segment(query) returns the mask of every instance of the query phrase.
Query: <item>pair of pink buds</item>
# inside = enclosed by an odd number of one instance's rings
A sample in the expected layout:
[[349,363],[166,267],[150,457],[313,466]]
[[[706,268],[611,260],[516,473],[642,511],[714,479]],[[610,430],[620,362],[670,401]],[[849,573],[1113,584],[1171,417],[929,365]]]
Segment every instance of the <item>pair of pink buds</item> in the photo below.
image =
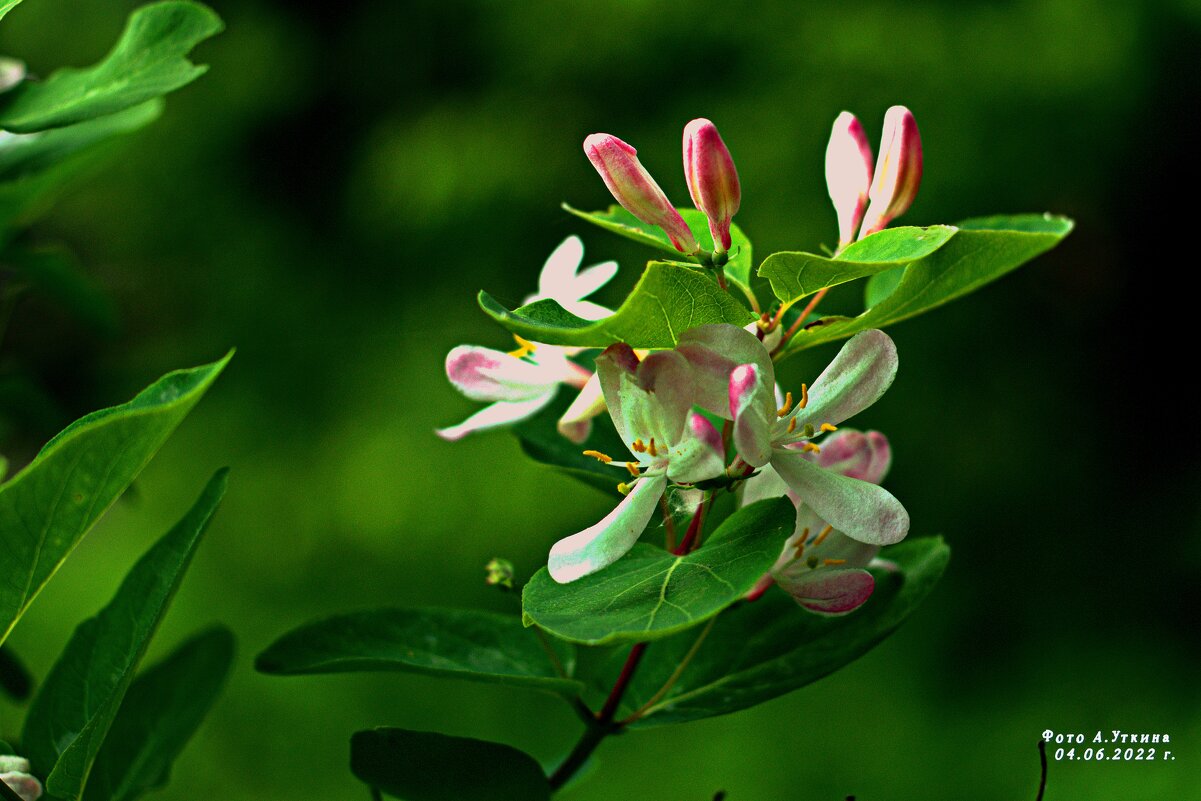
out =
[[849,112],[842,112],[835,121],[826,153],[826,178],[830,197],[837,213],[840,236],[839,249],[882,229],[909,208],[917,193],[922,174],[922,149],[919,132],[912,113],[904,106],[893,106],[887,111],[884,122],[880,153],[873,172],[872,150],[859,120]]
[[[624,208],[640,220],[663,230],[678,251],[692,256],[703,249],[691,230],[650,174],[639,162],[635,148],[611,134],[596,133],[587,137],[583,143],[584,151],[614,197]],[[726,253],[731,245],[730,225],[740,205],[740,187],[737,172],[729,152],[713,123],[702,118],[688,123],[683,133],[683,163],[689,190],[695,206],[706,215],[716,253]]]

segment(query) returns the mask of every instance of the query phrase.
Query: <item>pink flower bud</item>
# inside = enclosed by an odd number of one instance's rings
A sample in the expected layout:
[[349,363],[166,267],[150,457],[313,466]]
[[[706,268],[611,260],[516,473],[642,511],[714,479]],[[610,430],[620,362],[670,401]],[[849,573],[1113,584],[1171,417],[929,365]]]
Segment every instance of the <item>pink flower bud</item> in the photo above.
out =
[[826,152],[825,172],[829,195],[835,208],[838,220],[840,247],[844,247],[854,241],[856,233],[866,211],[872,178],[873,154],[862,125],[852,113],[844,111],[839,115],[834,123]]
[[904,106],[893,106],[886,113],[880,151],[869,195],[870,204],[859,238],[863,238],[882,229],[908,209],[916,196],[922,175],[922,150],[919,132],[913,114]]
[[689,123],[683,131],[683,163],[689,190],[696,208],[706,214],[716,251],[723,252],[729,250],[731,243],[730,228],[732,217],[737,213],[740,203],[740,183],[733,160],[714,124],[710,120],[699,118]]
[[666,234],[676,249],[687,254],[697,253],[700,247],[689,227],[672,205],[658,185],[637,159],[635,148],[616,137],[608,134],[598,133],[587,136],[583,145],[585,153],[604,181],[614,198],[628,211],[643,222],[660,227]]

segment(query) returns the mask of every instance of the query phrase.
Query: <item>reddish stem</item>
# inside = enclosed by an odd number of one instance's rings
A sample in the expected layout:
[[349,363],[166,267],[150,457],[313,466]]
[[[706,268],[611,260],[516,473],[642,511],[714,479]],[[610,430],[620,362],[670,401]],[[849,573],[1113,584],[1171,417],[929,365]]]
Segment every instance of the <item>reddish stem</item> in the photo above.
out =
[[829,290],[828,286],[815,294],[811,300],[783,336],[773,353],[781,352],[793,336],[804,324],[804,322],[813,312]]

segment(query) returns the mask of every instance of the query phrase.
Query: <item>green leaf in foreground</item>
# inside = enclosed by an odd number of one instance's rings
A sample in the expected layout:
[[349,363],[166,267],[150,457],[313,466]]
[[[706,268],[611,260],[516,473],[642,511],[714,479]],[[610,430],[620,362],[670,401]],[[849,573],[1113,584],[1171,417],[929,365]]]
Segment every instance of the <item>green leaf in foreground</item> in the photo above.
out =
[[158,97],[184,86],[205,72],[208,67],[193,65],[185,56],[196,44],[218,33],[224,27],[219,17],[205,6],[192,2],[169,0],[141,7],[132,14],[120,39],[113,49],[100,63],[85,69],[60,69],[43,82],[28,81],[0,96],[0,128],[21,133],[60,127],[114,113]]
[[354,734],[351,741],[351,771],[363,782],[392,796],[409,801],[463,801],[470,799],[493,801],[549,801],[551,793],[550,787],[538,763],[529,755],[508,745],[468,738],[393,728],[378,728]]
[[556,583],[543,567],[526,586],[523,595],[523,613],[527,624],[535,624],[565,640],[591,645],[644,641],[666,637],[706,621],[744,596],[776,561],[787,537],[794,531],[796,512],[790,501],[782,498],[751,504],[724,520],[703,547],[685,556],[676,556],[654,546],[639,543],[622,559],[605,569],[566,585]]
[[[665,696],[655,701],[637,727],[680,723],[742,710],[803,687],[857,659],[897,629],[932,590],[946,568],[950,551],[939,537],[904,541],[883,551],[882,557],[899,565],[897,573],[873,569],[877,584],[872,596],[863,607],[844,617],[821,617],[801,610],[787,594],[774,588],[754,603],[743,604],[720,616],[694,656]],[[698,638],[694,630],[651,645],[624,700],[627,715],[654,699]]]
[[879,302],[861,314],[849,319],[839,318],[799,331],[791,340],[786,352],[791,352],[847,337],[864,330],[883,327],[923,313],[968,293],[1000,277],[1058,244],[1074,227],[1070,219],[1048,215],[982,218],[959,223],[957,231],[947,242],[927,256],[904,267],[900,279],[886,296],[881,292],[868,293]]
[[190,511],[132,567],[109,604],[94,617],[79,625],[32,703],[21,740],[37,774],[46,777],[47,792],[56,798],[74,801],[80,798],[90,772],[150,640],[176,592],[202,536],[225,491],[228,471],[222,470],[214,475]]
[[[624,237],[672,255],[676,260],[685,258],[672,244],[662,229],[639,220],[619,205],[612,205],[604,212],[584,212],[564,203],[561,208],[579,218]],[[727,276],[745,286],[749,286],[753,262],[753,249],[749,240],[737,224],[731,224],[731,258],[724,268]],[[705,250],[714,251],[714,245],[705,213],[693,208],[677,208],[678,212],[693,232],[697,240]]]
[[430,608],[392,608],[345,614],[303,626],[285,635],[256,658],[257,670],[276,675],[298,675],[374,671],[399,671],[540,689],[573,697],[582,689],[582,684],[568,677],[574,666],[574,651],[568,643],[540,642],[538,633],[525,629],[517,616],[482,611]]
[[902,227],[883,230],[851,245],[835,258],[800,252],[782,252],[770,254],[760,267],[758,274],[769,279],[774,295],[784,302],[793,302],[822,290],[866,276],[905,266],[928,256],[944,245],[957,231],[951,226],[932,226],[927,228]]
[[132,801],[150,790],[164,786],[168,780],[172,764],[199,727],[223,687],[233,660],[235,639],[228,629],[216,628],[190,639],[164,660],[140,674],[130,687],[95,762],[84,796],[84,801]]
[[554,300],[541,300],[511,311],[486,292],[479,292],[479,303],[482,309],[505,328],[535,342],[582,347],[604,347],[615,342],[625,342],[636,348],[669,348],[676,344],[678,336],[690,328],[709,323],[728,323],[744,326],[754,321],[755,316],[719,287],[713,276],[703,269],[662,262],[650,262],[637,285],[613,315],[598,321],[587,321],[568,312]]
[[160,116],[163,106],[161,100],[153,100],[115,114],[64,128],[33,134],[0,134],[0,228],[7,227],[18,218],[29,216],[45,205],[58,188],[92,165],[107,153],[114,141],[149,124]]
[[629,449],[621,440],[607,414],[594,418],[591,432],[584,442],[575,444],[558,432],[557,423],[573,399],[574,393],[563,392],[552,403],[533,417],[519,423],[511,429],[526,454],[538,462],[561,470],[617,499],[616,485],[623,480],[624,471],[602,463],[592,457],[583,455],[584,450],[593,450],[619,458]]
[[14,7],[20,4],[23,0],[0,0],[0,19],[7,15]]
[[122,494],[225,367],[233,352],[216,363],[168,374],[125,404],[95,412],[75,421],[49,442],[27,467],[0,487],[0,644],[4,641],[25,610],[97,519]]

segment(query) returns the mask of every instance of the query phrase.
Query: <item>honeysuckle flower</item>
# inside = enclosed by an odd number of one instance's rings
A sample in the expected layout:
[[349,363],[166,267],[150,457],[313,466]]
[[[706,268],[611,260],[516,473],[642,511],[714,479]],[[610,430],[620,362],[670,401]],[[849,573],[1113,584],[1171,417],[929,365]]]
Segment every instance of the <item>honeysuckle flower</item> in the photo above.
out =
[[527,304],[546,299],[554,300],[570,313],[587,320],[598,320],[611,315],[612,310],[585,299],[613,278],[618,268],[616,261],[606,261],[581,269],[584,253],[583,242],[575,235],[568,237],[555,249],[547,260],[540,274],[538,292],[525,298],[523,303]]
[[755,470],[770,464],[793,492],[835,528],[859,542],[883,546],[900,540],[908,533],[909,516],[897,499],[877,485],[823,468],[810,458],[823,448],[815,441],[876,401],[893,381],[897,366],[896,348],[889,337],[879,330],[869,330],[852,337],[809,389],[803,385],[796,403],[789,392],[783,405],[777,406],[774,370],[768,351],[756,336],[734,326],[718,324],[698,327],[681,335],[677,349],[693,366],[697,376],[696,403],[733,421],[733,437],[740,459]]
[[673,246],[682,253],[695,254],[701,249],[691,230],[650,174],[639,162],[636,149],[611,134],[596,133],[587,137],[583,144],[585,153],[618,203],[642,222],[660,227],[667,235]]
[[[515,336],[519,348],[507,353],[479,346],[463,345],[453,349],[446,358],[446,372],[452,384],[468,398],[491,403],[461,424],[437,430],[438,435],[449,441],[456,441],[472,433],[514,423],[537,414],[553,400],[562,383],[581,390],[558,423],[559,432],[574,442],[584,442],[591,429],[591,419],[604,411],[604,401],[598,380],[592,372],[572,361],[577,349],[534,343]],[[525,300],[526,304],[549,298],[580,318],[594,320],[609,316],[613,311],[585,299],[610,280],[616,272],[618,264],[610,261],[579,269],[583,259],[583,243],[577,236],[569,236],[554,250],[543,266],[539,280],[539,291]]]
[[880,150],[869,192],[870,204],[865,215],[859,238],[863,238],[882,229],[908,209],[916,196],[922,175],[923,164],[921,140],[916,122],[911,112],[905,106],[893,106],[886,112]]
[[834,122],[825,155],[825,173],[829,195],[836,211],[839,228],[839,249],[853,243],[867,207],[873,172],[873,154],[862,125],[852,113],[843,110]]
[[657,351],[640,360],[630,346],[618,343],[607,348],[596,360],[598,375],[613,424],[634,459],[623,464],[604,454],[589,452],[593,456],[627,470],[634,478],[621,486],[628,494],[609,515],[593,526],[556,542],[549,553],[548,570],[554,580],[564,584],[602,569],[631,550],[657,508],[669,482],[692,484],[719,476],[726,469],[721,436],[706,417],[692,411],[696,382],[694,372],[686,357],[674,351]]
[[0,780],[4,783],[25,801],[36,801],[43,795],[43,789],[39,781],[29,773],[30,767],[29,761],[20,757],[9,755],[0,755]]
[[705,213],[717,252],[727,252],[731,245],[730,229],[732,217],[737,213],[740,203],[740,187],[738,175],[732,158],[717,129],[711,121],[702,118],[691,121],[685,128],[683,136],[683,155],[684,169],[690,194],[697,209]]
[[[863,604],[874,590],[874,577],[865,569],[880,550],[879,545],[860,542],[835,529],[799,498],[770,466],[766,466],[744,484],[741,502],[745,505],[763,499],[787,495],[797,507],[796,526],[775,564],[748,596],[754,598],[774,582],[785,590],[804,608],[823,615],[844,615]],[[876,431],[862,432],[843,428],[823,441],[820,453],[808,455],[818,466],[850,478],[880,484],[890,466],[891,452],[886,436]]]

